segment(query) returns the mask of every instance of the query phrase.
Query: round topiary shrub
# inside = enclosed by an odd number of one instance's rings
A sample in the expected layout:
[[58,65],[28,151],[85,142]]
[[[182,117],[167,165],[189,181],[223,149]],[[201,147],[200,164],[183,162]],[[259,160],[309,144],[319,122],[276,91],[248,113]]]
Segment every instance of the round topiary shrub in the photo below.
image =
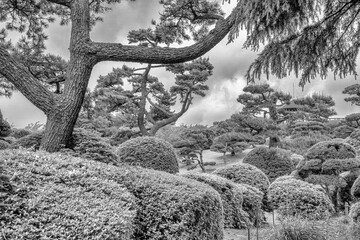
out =
[[316,144],[308,150],[308,151],[305,156],[308,159],[324,159],[322,160],[331,159],[338,159],[355,158],[356,154],[354,147],[348,144],[343,142],[329,141],[324,141]]
[[247,163],[255,166],[265,173],[271,182],[277,178],[277,177],[290,174],[296,168],[291,159],[291,153],[282,149],[276,148],[272,148],[260,147],[254,149],[248,153],[246,157],[243,159],[243,163]]
[[181,176],[199,181],[211,186],[213,188],[220,194],[223,206],[224,212],[224,227],[229,228],[234,228],[238,229],[250,227],[249,215],[243,209],[243,193],[249,190],[245,190],[237,184],[229,180],[213,174],[197,173],[191,173],[187,172],[186,174],[182,174]]
[[[13,239],[11,234],[16,233],[18,238],[24,235],[23,239],[54,239],[58,238],[73,239],[152,239],[196,240],[205,239],[215,240],[223,238],[223,216],[221,200],[219,194],[209,186],[193,180],[158,171],[135,167],[123,166],[119,167],[85,159],[75,158],[67,155],[51,154],[40,151],[36,152],[13,151],[5,150],[0,153],[6,168],[11,169],[14,184],[20,187],[19,192],[21,198],[19,204],[12,202],[15,197],[8,200],[5,204],[10,207],[7,211],[19,209],[19,215],[9,216],[9,221],[5,225],[8,239]],[[29,232],[37,235],[28,237]],[[124,190],[124,185],[131,194]],[[63,229],[70,230],[64,233]],[[23,185],[17,184],[24,181]],[[28,180],[31,187],[27,185]],[[46,195],[47,199],[41,197]]]
[[77,128],[73,130],[72,142],[69,147],[71,150],[66,152],[71,155],[76,157],[80,157],[97,161],[106,163],[117,164],[117,157],[115,154],[115,149],[111,146],[107,142],[93,131],[88,130],[80,128]]
[[3,150],[9,148],[10,144],[7,142],[1,139],[0,140],[0,150]]
[[250,164],[244,163],[235,163],[218,169],[213,172],[213,174],[215,174],[233,181],[233,182],[241,184],[247,184],[254,187],[258,188],[261,192],[266,193],[270,183],[268,177],[261,170],[254,166]]
[[154,137],[138,137],[129,140],[121,144],[117,149],[116,153],[120,162],[126,163],[130,165],[140,166],[146,168],[154,169],[171,173],[175,173],[179,172],[179,167],[175,151],[170,143],[158,138]]
[[280,214],[284,216],[299,216],[310,219],[323,219],[329,217],[334,210],[332,204],[330,200],[323,191],[321,191],[313,185],[309,183],[289,177],[282,177],[282,178],[273,182],[270,186],[268,192],[268,200],[271,205],[273,209],[277,209]]
[[[15,150],[5,150],[0,153],[3,160],[8,174],[11,178],[11,184],[14,185],[14,190],[1,199],[3,204],[0,210],[1,221],[0,226],[2,237],[6,239],[121,239],[125,240],[130,239],[134,231],[133,223],[135,222],[136,212],[135,198],[123,185],[111,180],[97,176],[92,171],[106,166],[75,159],[58,157],[60,155],[37,152],[38,153]],[[85,165],[91,165],[93,169],[85,173],[81,168]]]
[[357,203],[352,204],[350,208],[349,215],[355,223],[360,223],[360,202],[355,202]]

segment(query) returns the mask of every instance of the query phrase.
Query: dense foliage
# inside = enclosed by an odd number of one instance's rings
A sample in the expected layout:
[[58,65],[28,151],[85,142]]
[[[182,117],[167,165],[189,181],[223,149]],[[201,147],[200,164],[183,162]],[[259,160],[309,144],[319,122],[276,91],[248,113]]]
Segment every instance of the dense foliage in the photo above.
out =
[[[5,208],[1,208],[1,225],[2,234],[11,239],[12,236],[37,239],[43,238],[62,238],[68,236],[68,238],[91,239],[101,236],[105,238],[134,239],[221,239],[223,235],[223,221],[221,199],[217,192],[206,185],[187,179],[162,172],[140,168],[124,167],[119,167],[64,155],[49,154],[39,151],[35,153],[17,150],[11,151],[1,151],[1,158],[5,163],[4,167],[11,178],[11,183],[15,185],[17,190],[5,198]],[[62,214],[62,218],[57,217]]]
[[233,181],[233,182],[241,184],[247,184],[254,187],[258,188],[261,192],[266,193],[270,183],[268,178],[265,173],[256,167],[252,165],[244,163],[237,163],[229,165],[219,168],[212,173],[215,174]]
[[350,145],[342,142],[334,141],[324,141],[316,144],[310,148],[306,154],[306,158],[309,159],[323,159],[321,160],[330,159],[338,159],[355,158],[356,154],[355,149]]
[[349,215],[353,220],[354,222],[359,223],[360,221],[360,202],[355,202],[357,203],[352,204],[350,210]]
[[[136,214],[135,197],[127,191],[124,185],[97,175],[93,172],[106,166],[83,160],[45,154],[41,152],[36,153],[16,150],[14,151],[2,151],[1,156],[6,172],[11,179],[10,183],[14,186],[13,191],[1,196],[3,205],[0,209],[0,227],[1,235],[6,239],[64,239],[77,239],[110,238],[129,239],[135,229],[133,225]],[[86,175],[83,168],[87,166]]]
[[330,137],[326,135],[320,134],[314,134],[310,133],[307,135],[296,135],[291,137],[288,137],[282,141],[282,148],[287,149],[294,153],[302,155],[305,155],[309,148],[310,148],[318,142],[330,140]]
[[179,172],[179,168],[176,154],[171,144],[161,139],[153,137],[138,137],[129,140],[123,143],[117,148],[116,153],[120,162],[126,163],[130,165],[138,165],[143,167],[157,170],[164,171],[171,173],[175,173]]
[[[244,201],[243,197],[244,193],[250,190],[245,191],[244,188],[233,182],[224,178],[211,174],[188,173],[180,175],[188,178],[193,179],[211,186],[213,188],[220,194],[224,211],[224,228],[236,228],[238,229],[250,227],[249,216],[243,209]],[[248,200],[245,205],[250,203]]]
[[299,180],[290,177],[288,178],[281,178],[271,183],[268,192],[268,200],[274,209],[277,209],[280,214],[286,216],[293,216],[297,215],[305,218],[314,219],[323,219],[330,216],[334,209],[332,204],[330,200],[326,194],[322,191],[315,187],[315,185]]
[[291,153],[282,149],[274,148],[259,147],[254,149],[247,154],[243,160],[243,163],[245,163],[253,165],[265,173],[271,182],[277,178],[277,177],[290,174],[295,168],[295,166],[291,159]]

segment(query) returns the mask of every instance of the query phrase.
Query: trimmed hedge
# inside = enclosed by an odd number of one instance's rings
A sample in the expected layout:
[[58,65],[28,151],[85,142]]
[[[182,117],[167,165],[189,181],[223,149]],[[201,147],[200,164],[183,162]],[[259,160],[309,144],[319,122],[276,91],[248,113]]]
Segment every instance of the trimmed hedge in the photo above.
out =
[[355,223],[360,223],[360,202],[355,202],[357,203],[352,204],[350,208],[349,215]]
[[331,159],[338,159],[355,158],[356,156],[355,148],[348,144],[343,142],[329,141],[324,141],[316,144],[308,150],[305,157],[308,159],[320,159],[324,160]]
[[14,187],[14,191],[10,192],[4,196],[3,201],[4,205],[0,208],[0,228],[1,236],[5,239],[122,239],[129,239],[133,233],[133,224],[136,214],[135,207],[135,198],[120,183],[97,176],[90,171],[86,173],[81,168],[85,165],[93,165],[93,171],[104,166],[78,159],[65,158],[40,152],[36,153],[16,150],[12,151],[7,150],[1,152],[1,157],[4,161],[4,167],[11,178],[11,183]]
[[182,174],[180,175],[188,178],[193,179],[211,186],[213,188],[220,194],[222,201],[224,212],[224,227],[229,228],[234,228],[238,229],[250,227],[249,215],[242,209],[243,203],[243,192],[247,192],[243,188],[233,182],[229,180],[213,174],[199,173],[188,173]]
[[171,144],[159,138],[153,137],[138,137],[129,140],[123,143],[117,148],[116,153],[120,162],[126,163],[130,165],[140,166],[146,168],[154,169],[171,173],[179,173],[179,167],[175,151]]
[[284,216],[295,216],[295,215],[311,219],[323,219],[330,216],[333,211],[334,211],[333,206],[330,200],[323,191],[321,191],[313,185],[309,183],[299,180],[289,177],[291,178],[282,178],[278,181],[277,179],[270,185],[268,193],[268,200],[271,205],[274,209],[277,209],[280,214]]
[[247,163],[255,166],[265,173],[271,182],[277,178],[277,177],[290,174],[295,168],[295,167],[291,159],[291,155],[289,152],[282,149],[274,148],[259,147],[254,149],[247,154],[243,160],[243,163]]
[[10,145],[10,148],[16,149],[21,148],[36,150],[38,150],[40,147],[41,140],[43,136],[43,132],[41,131],[37,132],[35,132],[33,133],[20,138],[15,142]]
[[254,166],[250,164],[244,163],[236,163],[220,168],[219,168],[212,173],[215,174],[233,181],[233,182],[241,184],[247,184],[254,187],[258,188],[262,193],[266,194],[267,191],[270,183],[268,177],[261,170]]
[[[18,210],[20,214],[16,217],[22,220],[16,221],[10,217],[9,224],[5,224],[7,231],[16,231],[17,237],[21,234],[28,234],[28,224],[35,230],[31,231],[38,236],[31,239],[38,239],[47,234],[62,234],[62,238],[71,239],[76,233],[77,239],[90,239],[79,235],[93,233],[92,230],[106,232],[108,236],[98,239],[119,239],[118,235],[123,233],[124,239],[130,239],[129,234],[133,233],[131,239],[195,239],[223,239],[223,221],[221,200],[219,195],[215,190],[204,184],[192,180],[153,170],[123,166],[118,167],[94,161],[90,161],[65,155],[48,154],[40,151],[36,152],[11,151],[6,150],[1,153],[5,161],[5,167],[11,169],[13,182],[19,189],[19,193],[24,193],[21,204],[11,204],[10,208],[21,206],[23,210]],[[54,221],[44,221],[53,214],[57,216],[59,230],[52,232]],[[136,206],[133,205],[133,197],[123,189],[124,185],[135,198]],[[49,196],[49,201],[38,201],[39,197],[45,196]],[[60,232],[61,228],[75,230],[72,232]],[[68,194],[76,196],[63,199]],[[92,221],[97,221],[95,227],[91,225]],[[86,205],[97,205],[88,209]],[[64,216],[59,218],[59,210]],[[44,212],[43,208],[48,209],[48,212]],[[29,183],[23,180],[29,179]],[[52,200],[57,204],[51,204]],[[6,229],[0,226],[0,230]],[[85,217],[81,214],[90,215]],[[40,194],[44,191],[44,196]],[[9,208],[7,212],[12,212]],[[96,232],[96,237],[100,235]]]

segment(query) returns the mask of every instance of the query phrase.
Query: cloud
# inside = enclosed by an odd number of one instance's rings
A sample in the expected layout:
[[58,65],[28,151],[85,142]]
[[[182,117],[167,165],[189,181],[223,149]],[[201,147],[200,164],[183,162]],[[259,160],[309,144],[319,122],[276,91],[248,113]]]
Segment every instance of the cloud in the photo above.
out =
[[238,76],[237,78],[233,79],[227,79],[213,85],[210,90],[207,96],[203,97],[205,98],[197,99],[195,102],[183,116],[178,120],[177,124],[196,124],[211,125],[215,121],[223,120],[229,117],[234,113],[241,111],[241,105],[235,100],[241,92],[242,94],[242,90],[246,85],[246,81],[242,77]]

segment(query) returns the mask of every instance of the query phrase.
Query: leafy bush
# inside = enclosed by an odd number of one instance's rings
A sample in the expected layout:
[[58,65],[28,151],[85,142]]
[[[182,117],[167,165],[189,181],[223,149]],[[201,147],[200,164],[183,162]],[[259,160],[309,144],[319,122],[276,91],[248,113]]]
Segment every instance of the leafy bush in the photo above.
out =
[[262,211],[263,199],[264,194],[257,188],[251,186],[247,184],[239,184],[242,191],[243,197],[243,204],[242,206],[244,211],[248,212],[250,223],[251,221],[252,225],[256,225],[261,226],[264,222],[264,212]]
[[305,155],[308,149],[314,145],[319,142],[324,141],[330,140],[331,139],[327,135],[310,133],[304,136],[301,136],[297,135],[294,137],[285,139],[282,143],[282,148],[289,150],[294,153],[302,155]]
[[9,123],[7,121],[3,120],[2,115],[0,112],[0,137],[6,137],[10,135],[11,133],[11,127]]
[[360,202],[355,202],[357,203],[352,204],[350,208],[349,216],[351,217],[354,222],[359,223],[360,223]]
[[[95,134],[95,132],[80,128],[74,129],[72,138],[69,144],[68,148],[61,149],[61,153],[70,155],[76,157],[81,157],[89,159],[106,163],[117,163],[117,157],[114,152],[114,149],[108,144],[99,136]],[[19,139],[14,143],[10,145],[10,148],[15,148],[13,149],[22,148],[36,150],[38,150],[40,146],[41,140],[43,136],[43,132],[36,132]]]
[[179,172],[179,168],[177,159],[176,154],[171,144],[161,139],[153,137],[138,137],[129,140],[121,144],[117,149],[116,153],[120,162],[123,162],[132,165],[138,165],[142,167],[163,171],[171,173],[175,173]]
[[290,174],[295,167],[290,157],[290,153],[284,150],[276,148],[259,147],[254,149],[248,153],[246,157],[243,159],[243,163],[247,163],[255,166],[265,173],[271,182],[280,176]]
[[360,175],[360,171],[358,170],[353,170],[348,172],[347,172],[340,175],[344,180],[346,184],[346,186],[340,188],[339,193],[340,198],[342,203],[346,203],[347,202],[348,204],[352,202],[353,200],[353,198],[351,194],[351,188],[353,185],[355,181]]
[[233,181],[233,182],[241,184],[247,184],[254,187],[258,188],[261,192],[266,193],[270,183],[268,178],[261,170],[254,166],[249,164],[243,163],[236,163],[220,168],[219,168],[212,173],[215,174]]
[[82,128],[78,128],[73,130],[72,142],[69,147],[71,149],[70,151],[65,149],[66,153],[76,157],[80,157],[97,161],[107,163],[117,164],[117,157],[115,154],[115,150],[99,136],[93,132]]
[[[38,237],[24,239],[39,239],[43,236],[53,239],[52,235],[57,234],[66,239],[94,239],[95,237],[86,238],[86,234],[90,235],[97,231],[95,236],[104,239],[130,239],[129,234],[133,231],[131,239],[182,239],[186,240],[195,239],[223,239],[223,223],[221,199],[218,193],[207,185],[188,179],[157,171],[124,166],[118,167],[94,161],[90,161],[65,155],[50,154],[39,151],[35,153],[4,150],[0,159],[5,159],[6,168],[11,169],[14,183],[19,187],[19,204],[8,205],[13,209],[19,211],[19,215],[11,215],[5,218],[12,222],[0,227],[4,231],[14,231],[17,235],[33,233]],[[133,197],[123,189],[124,185],[135,197],[136,206],[133,205]],[[53,231],[54,221],[58,228]],[[13,220],[17,217],[22,219],[15,222]],[[43,201],[43,197],[48,196],[48,200]],[[120,233],[127,237],[119,238]],[[53,199],[56,204],[50,204]],[[103,237],[100,233],[109,235]],[[64,229],[68,232],[60,232]],[[62,218],[58,217],[61,212]]]
[[250,227],[249,216],[243,209],[243,193],[245,190],[238,185],[231,181],[227,179],[211,174],[189,173],[180,175],[188,178],[193,179],[211,186],[213,188],[220,194],[223,206],[224,212],[224,227],[231,228],[236,228],[238,229]]
[[9,143],[1,139],[0,140],[0,150],[8,149],[7,148],[11,145]]
[[31,130],[25,129],[12,129],[10,136],[15,137],[17,139],[24,137],[33,133]]
[[265,240],[321,240],[325,240],[327,239],[324,234],[320,225],[314,224],[314,222],[303,219],[296,217],[286,217],[280,222],[280,226],[277,226],[269,231],[268,236]]
[[22,148],[36,150],[40,148],[40,146],[41,140],[43,136],[43,132],[39,131],[40,132],[35,132],[33,133],[20,138],[15,142],[10,145],[10,148],[15,148],[13,149]]
[[315,219],[322,219],[328,217],[334,209],[330,200],[325,194],[313,185],[309,183],[299,180],[289,177],[291,178],[282,178],[278,181],[276,180],[270,185],[268,193],[268,200],[271,205],[274,209],[277,209],[280,214],[284,216],[300,216],[304,218]]
[[308,150],[305,157],[308,159],[338,159],[355,158],[356,154],[355,150],[352,146],[348,144],[343,142],[331,141],[324,141],[316,144]]
[[[113,239],[129,239],[133,232],[133,224],[136,214],[135,207],[135,198],[120,183],[97,176],[92,171],[84,172],[82,163],[89,166],[93,163],[78,159],[64,158],[40,152],[35,153],[23,151],[7,151],[0,152],[5,164],[4,166],[11,178],[11,182],[15,190],[6,195],[3,200],[4,205],[0,208],[0,226],[1,236],[5,239]],[[107,165],[95,165],[92,170],[100,169]]]

